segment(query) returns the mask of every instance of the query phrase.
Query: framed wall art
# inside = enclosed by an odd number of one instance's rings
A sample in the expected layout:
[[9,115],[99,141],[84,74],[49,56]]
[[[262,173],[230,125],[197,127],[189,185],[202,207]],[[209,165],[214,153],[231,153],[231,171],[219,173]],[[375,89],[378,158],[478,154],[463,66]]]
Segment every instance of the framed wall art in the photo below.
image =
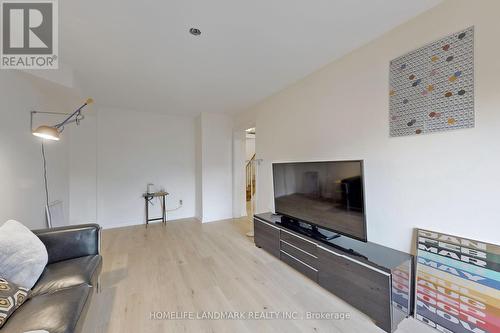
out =
[[470,27],[441,39],[393,60],[390,63],[390,83],[389,100],[390,110],[389,114],[390,132],[391,137],[414,135],[474,127],[475,123],[474,104],[474,28]]

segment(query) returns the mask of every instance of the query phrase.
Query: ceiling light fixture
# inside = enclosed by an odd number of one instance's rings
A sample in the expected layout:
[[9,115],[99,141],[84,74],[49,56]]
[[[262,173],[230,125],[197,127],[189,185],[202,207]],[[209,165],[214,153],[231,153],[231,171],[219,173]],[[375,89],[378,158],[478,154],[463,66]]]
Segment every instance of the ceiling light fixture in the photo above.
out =
[[199,29],[195,28],[190,28],[189,30],[190,34],[195,35],[193,36],[197,36],[201,35],[201,31]]

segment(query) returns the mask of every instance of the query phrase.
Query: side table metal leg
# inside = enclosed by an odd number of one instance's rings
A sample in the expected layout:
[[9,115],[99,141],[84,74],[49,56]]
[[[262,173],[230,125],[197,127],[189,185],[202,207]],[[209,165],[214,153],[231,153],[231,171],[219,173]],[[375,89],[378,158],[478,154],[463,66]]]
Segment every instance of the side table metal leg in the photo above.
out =
[[162,204],[163,202],[162,209],[162,219],[163,223],[167,224],[166,223],[166,204],[165,195],[163,195],[162,198]]
[[148,226],[149,219],[148,204],[148,199],[146,196],[145,200],[145,204],[146,218],[146,229]]

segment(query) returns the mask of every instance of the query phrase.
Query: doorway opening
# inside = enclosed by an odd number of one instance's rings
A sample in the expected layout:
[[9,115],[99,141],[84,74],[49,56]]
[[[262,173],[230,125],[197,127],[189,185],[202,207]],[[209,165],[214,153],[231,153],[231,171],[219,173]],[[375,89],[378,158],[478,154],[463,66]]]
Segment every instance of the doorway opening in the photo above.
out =
[[245,129],[245,154],[246,158],[245,163],[245,191],[246,205],[247,217],[252,220],[255,209],[256,181],[256,152],[255,148],[256,132],[255,127]]

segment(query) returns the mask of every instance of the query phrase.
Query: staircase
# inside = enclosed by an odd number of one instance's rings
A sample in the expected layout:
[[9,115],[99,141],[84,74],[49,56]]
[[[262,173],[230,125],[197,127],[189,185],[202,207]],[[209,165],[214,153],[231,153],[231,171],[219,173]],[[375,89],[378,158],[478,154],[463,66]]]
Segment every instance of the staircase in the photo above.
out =
[[252,199],[255,194],[256,183],[255,170],[255,159],[256,155],[254,154],[251,159],[247,162],[246,167],[246,200],[249,201]]

